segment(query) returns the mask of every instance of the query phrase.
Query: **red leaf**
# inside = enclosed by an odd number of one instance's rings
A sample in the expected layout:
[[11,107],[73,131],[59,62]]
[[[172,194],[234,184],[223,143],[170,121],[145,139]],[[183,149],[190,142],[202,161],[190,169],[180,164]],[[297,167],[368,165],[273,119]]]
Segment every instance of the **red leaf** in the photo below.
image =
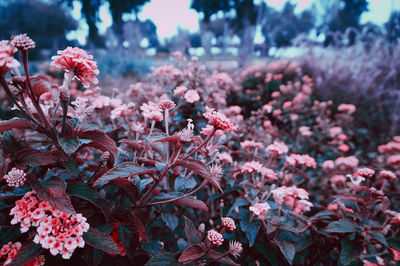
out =
[[187,197],[188,198],[183,198],[176,201],[175,202],[180,205],[187,206],[192,208],[199,209],[203,210],[207,212],[208,211],[208,207],[207,206],[203,201]]
[[200,258],[205,254],[204,251],[204,250],[201,244],[194,244],[185,249],[181,255],[178,260],[178,262],[186,262],[195,260]]
[[208,181],[214,186],[222,193],[224,193],[222,189],[216,180],[215,180],[205,164],[199,160],[193,159],[187,158],[189,159],[181,160],[177,160],[175,165],[179,165],[189,169],[197,173]]
[[18,152],[17,152],[15,160],[19,163],[17,164],[23,166],[28,166],[33,167],[42,166],[54,163],[68,159],[63,156],[60,152],[56,151],[43,151],[31,149],[25,149],[27,150],[22,150]]
[[176,135],[172,135],[174,136],[168,136],[161,139],[154,141],[157,142],[167,142],[171,143],[176,146],[182,141],[181,137]]
[[35,125],[31,122],[27,120],[18,118],[16,118],[9,120],[0,122],[0,132],[4,132],[15,128],[16,129],[30,129],[34,127]]
[[97,148],[105,152],[105,151],[109,151],[112,156],[113,156],[113,160],[114,162],[117,160],[118,156],[118,148],[114,140],[107,135],[107,134],[100,130],[88,130],[84,131],[78,132],[78,137],[81,139],[87,139],[92,141],[93,142],[87,145],[95,147]]
[[145,233],[145,228],[143,224],[137,217],[135,214],[135,212],[133,210],[130,212],[131,216],[131,221],[135,226],[138,231],[139,235],[139,241],[148,241],[148,239]]

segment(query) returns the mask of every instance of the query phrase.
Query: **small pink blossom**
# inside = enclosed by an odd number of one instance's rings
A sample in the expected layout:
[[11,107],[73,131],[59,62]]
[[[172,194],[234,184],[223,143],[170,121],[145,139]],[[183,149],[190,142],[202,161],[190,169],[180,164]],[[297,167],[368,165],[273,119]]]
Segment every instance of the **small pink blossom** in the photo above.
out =
[[341,111],[350,113],[354,113],[356,111],[356,107],[352,104],[340,104],[338,107],[338,111]]
[[288,147],[282,142],[274,141],[274,143],[267,146],[267,150],[270,152],[275,153],[279,155],[281,155],[288,152]]
[[210,121],[213,126],[217,129],[220,129],[224,131],[233,130],[235,129],[235,127],[233,123],[223,114],[214,110],[213,108],[210,108],[206,106],[206,112],[203,114],[206,119]]
[[232,157],[229,153],[225,152],[220,153],[218,154],[218,158],[222,161],[228,163],[232,163],[233,161]]
[[389,180],[395,180],[397,178],[395,174],[391,171],[387,170],[383,170],[379,172],[380,175],[385,178]]
[[260,217],[264,217],[271,208],[269,204],[266,202],[262,203],[256,203],[252,206],[249,207],[249,209],[255,216]]
[[85,50],[75,47],[67,47],[66,49],[61,51],[57,51],[58,55],[51,58],[53,60],[50,64],[63,69],[67,72],[73,72],[75,77],[81,81],[85,87],[89,87],[91,83],[92,84],[97,84],[98,82],[96,77],[99,73],[96,62],[92,60],[93,56],[88,54]]
[[367,168],[361,168],[360,170],[359,168],[355,174],[366,178],[372,178],[375,173],[375,171],[371,169]]
[[187,91],[184,96],[185,100],[190,103],[194,103],[200,100],[200,97],[197,91],[192,89],[191,89]]
[[240,257],[243,250],[242,245],[240,242],[236,241],[230,241],[229,246],[229,250],[230,254],[236,258]]
[[244,140],[246,141],[240,142],[241,147],[244,148],[252,148],[250,147],[259,148],[263,148],[264,144],[260,142],[256,142],[253,140]]
[[332,175],[331,182],[335,184],[341,183],[345,183],[346,181],[346,177],[343,175],[334,175],[333,177]]
[[249,173],[256,172],[261,173],[261,172],[263,168],[262,164],[256,161],[247,161],[249,162],[245,162],[244,165],[241,166],[241,172],[244,173]]
[[187,87],[183,86],[179,86],[175,88],[173,92],[175,96],[176,95],[184,95],[185,93],[188,89]]
[[163,116],[162,111],[157,104],[151,101],[147,102],[149,103],[143,103],[140,108],[142,111],[143,116],[148,118],[152,120],[158,121],[158,122],[163,120]]

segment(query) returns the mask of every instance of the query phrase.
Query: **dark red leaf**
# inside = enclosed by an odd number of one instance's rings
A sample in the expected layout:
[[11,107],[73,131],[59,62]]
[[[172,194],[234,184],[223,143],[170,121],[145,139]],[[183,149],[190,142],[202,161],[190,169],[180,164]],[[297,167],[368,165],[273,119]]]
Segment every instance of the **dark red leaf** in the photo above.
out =
[[197,244],[201,243],[201,234],[194,225],[191,220],[184,216],[185,221],[185,225],[184,229],[187,240],[192,244]]
[[218,183],[209,171],[206,165],[202,162],[198,160],[187,158],[189,159],[181,160],[177,160],[175,165],[179,165],[189,169],[197,173],[208,181],[214,186],[222,193],[224,192]]
[[[236,266],[240,266],[240,265],[231,260],[229,257],[223,257],[224,254],[216,251],[212,249],[208,251],[207,254],[216,261],[224,264]],[[222,257],[224,258],[221,258]]]
[[192,208],[199,209],[203,210],[207,212],[209,210],[207,206],[203,201],[192,198],[186,197],[187,198],[183,198],[176,201],[175,202],[180,205],[187,206]]
[[93,142],[87,145],[92,146],[101,150],[104,152],[109,151],[113,158],[113,162],[117,161],[118,155],[118,148],[114,140],[107,135],[107,134],[100,130],[87,130],[79,132],[77,136],[81,139],[87,139],[92,141]]
[[138,141],[133,141],[125,139],[121,140],[118,142],[126,144],[134,149],[139,151],[143,149],[144,148],[143,143],[144,142]]
[[178,260],[178,262],[185,262],[192,261],[198,259],[204,255],[205,254],[204,251],[203,247],[199,244],[194,244],[185,249],[181,255]]
[[15,128],[16,129],[30,129],[34,127],[35,126],[34,123],[31,122],[27,120],[19,118],[15,118],[10,120],[0,122],[0,132],[4,132]]
[[138,218],[135,213],[136,212],[132,210],[130,213],[131,214],[130,219],[131,217],[131,221],[135,226],[138,231],[139,235],[139,241],[148,241],[148,239],[145,233],[145,228],[143,224]]
[[29,178],[30,183],[33,188],[37,193],[40,198],[48,202],[55,208],[69,214],[74,214],[76,213],[69,197],[66,192],[66,184],[64,180],[60,177],[54,176],[47,180],[41,183],[34,177],[31,175]]
[[33,167],[42,166],[55,163],[59,161],[63,161],[69,159],[64,156],[64,155],[57,151],[43,151],[31,149],[27,149],[17,152],[16,157],[15,159],[18,165],[22,166],[26,166]]

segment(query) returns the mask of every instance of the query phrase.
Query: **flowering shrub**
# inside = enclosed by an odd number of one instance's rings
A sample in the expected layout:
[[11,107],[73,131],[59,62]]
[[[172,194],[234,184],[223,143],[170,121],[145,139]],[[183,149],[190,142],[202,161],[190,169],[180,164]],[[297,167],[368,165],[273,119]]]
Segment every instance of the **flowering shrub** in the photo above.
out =
[[[153,69],[148,78],[131,85],[128,90],[105,95],[96,84],[99,72],[94,58],[82,49],[69,47],[55,55],[51,64],[64,72],[62,80],[42,74],[31,76],[28,69],[28,52],[36,45],[27,35],[19,35],[0,43],[0,83],[16,113],[14,118],[0,122],[1,140],[0,176],[4,179],[1,184],[1,260],[10,265],[41,265],[44,261],[56,266],[66,261],[83,265],[135,264],[162,265],[218,263],[232,265],[255,263],[262,264],[338,264],[363,263],[367,265],[384,265],[400,259],[399,230],[400,219],[397,178],[400,172],[400,136],[378,147],[379,155],[365,158],[361,157],[354,140],[358,136],[352,122],[356,106],[345,103],[334,109],[332,102],[314,101],[312,77],[302,75],[300,68],[288,61],[276,61],[264,66],[251,66],[238,74],[207,70],[196,58],[185,59],[178,52],[172,59],[172,64]],[[18,50],[21,56],[21,63],[13,55]],[[25,70],[22,77],[19,65]]]

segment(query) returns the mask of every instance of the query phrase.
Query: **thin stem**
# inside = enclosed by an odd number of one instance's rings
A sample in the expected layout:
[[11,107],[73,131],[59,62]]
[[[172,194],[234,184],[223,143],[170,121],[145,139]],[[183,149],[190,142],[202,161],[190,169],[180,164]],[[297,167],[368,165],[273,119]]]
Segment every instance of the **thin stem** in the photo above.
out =
[[208,140],[209,141],[216,131],[216,129],[214,126],[212,130],[210,133],[203,142],[204,143],[202,143],[195,149],[185,156],[182,160],[186,160],[187,159],[192,155],[202,148],[203,146],[207,144]]
[[190,196],[196,193],[197,192],[207,184],[207,180],[204,180],[201,185],[192,191],[179,197],[167,200],[162,201],[152,202],[151,202],[146,205],[151,205],[162,204],[171,202],[176,201],[183,198]]

